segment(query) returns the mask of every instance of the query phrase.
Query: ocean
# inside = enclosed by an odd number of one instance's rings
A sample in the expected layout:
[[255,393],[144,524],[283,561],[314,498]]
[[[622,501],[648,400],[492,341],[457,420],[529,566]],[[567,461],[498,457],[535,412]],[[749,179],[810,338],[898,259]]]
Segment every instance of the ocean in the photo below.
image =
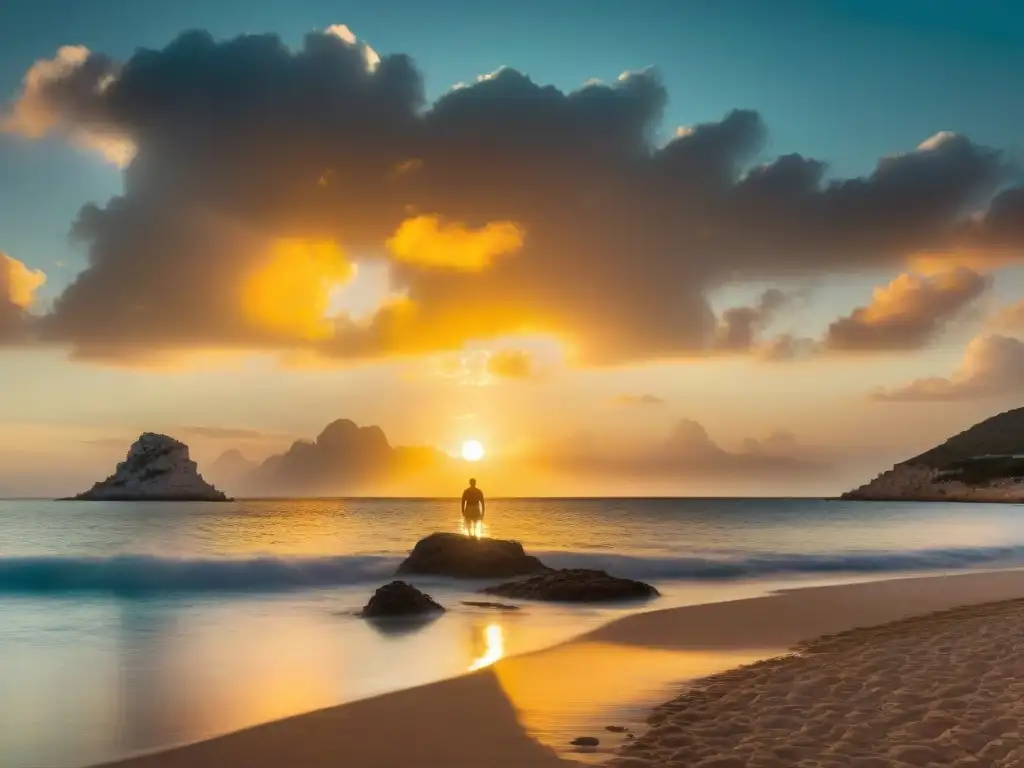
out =
[[[299,713],[465,673],[509,656],[549,647],[630,612],[751,596],[784,587],[1024,565],[1024,507],[992,504],[859,503],[808,499],[496,499],[489,502],[485,535],[516,539],[553,567],[597,567],[658,585],[664,597],[643,605],[587,606],[526,605],[518,612],[502,612],[463,605],[481,585],[436,578],[410,579],[450,609],[429,624],[397,629],[372,625],[354,615],[418,539],[432,531],[459,529],[458,502],[449,500],[245,500],[227,504],[0,501],[0,764],[6,768],[72,768],[197,740]],[[642,690],[623,691],[639,707],[665,698],[664,661],[658,659]]]

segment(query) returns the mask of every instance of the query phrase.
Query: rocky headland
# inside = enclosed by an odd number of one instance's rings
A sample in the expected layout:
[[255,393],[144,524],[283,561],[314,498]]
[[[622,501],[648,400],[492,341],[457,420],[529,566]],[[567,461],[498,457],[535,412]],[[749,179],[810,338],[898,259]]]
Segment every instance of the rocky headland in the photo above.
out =
[[1024,502],[1024,408],[1018,408],[989,418],[950,438],[940,445],[894,466],[868,483],[841,495],[843,500],[895,501]]
[[111,476],[95,484],[90,489],[72,498],[76,500],[125,501],[229,501],[224,493],[205,481],[199,472],[196,463],[190,459],[188,446],[166,435],[144,432],[131,446],[124,461],[120,462]]

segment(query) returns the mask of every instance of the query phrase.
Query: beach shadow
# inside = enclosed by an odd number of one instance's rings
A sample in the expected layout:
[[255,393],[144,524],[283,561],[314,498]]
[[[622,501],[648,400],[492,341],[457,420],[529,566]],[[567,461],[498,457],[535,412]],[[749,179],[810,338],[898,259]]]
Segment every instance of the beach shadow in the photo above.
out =
[[402,765],[414,765],[418,768],[579,768],[578,762],[562,759],[550,748],[539,743],[524,731],[514,708],[493,673],[485,669],[479,673],[362,700],[258,726],[191,745],[127,759],[106,768],[208,768],[239,765],[248,768],[334,768],[341,765],[365,768],[391,768]]

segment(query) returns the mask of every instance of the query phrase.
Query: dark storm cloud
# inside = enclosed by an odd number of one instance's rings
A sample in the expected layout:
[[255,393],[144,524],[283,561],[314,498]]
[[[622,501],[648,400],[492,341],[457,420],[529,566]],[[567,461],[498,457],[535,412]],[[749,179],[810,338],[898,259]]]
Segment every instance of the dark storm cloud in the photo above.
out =
[[1003,190],[994,198],[985,213],[967,222],[963,228],[965,234],[964,241],[966,245],[987,249],[999,250],[1003,249],[1018,250],[1024,240],[1024,187],[1017,186]]
[[[60,297],[42,326],[47,339],[72,344],[78,356],[130,357],[152,347],[305,347],[341,357],[368,357],[457,348],[469,339],[540,330],[569,337],[585,362],[617,362],[704,353],[724,326],[726,345],[742,344],[761,319],[734,314],[716,321],[705,298],[706,290],[728,281],[897,265],[912,251],[945,247],[964,216],[992,195],[1006,172],[1003,154],[952,134],[939,134],[910,152],[884,158],[867,177],[825,182],[825,164],[794,154],[751,168],[768,134],[758,113],[738,109],[721,120],[682,130],[663,147],[653,143],[668,96],[655,71],[645,70],[565,94],[508,67],[424,105],[422,80],[408,56],[388,55],[375,62],[360,44],[331,33],[309,34],[299,50],[290,50],[273,34],[216,41],[203,32],[188,32],[161,50],[139,50],[123,64],[80,51],[53,67],[37,64],[6,126],[27,134],[62,131],[78,141],[130,141],[134,153],[122,195],[103,205],[86,205],[74,233],[89,249],[89,266]],[[408,300],[384,307],[368,325],[341,321],[328,332],[278,316],[269,319],[247,304],[252,276],[270,264],[278,237],[333,240],[360,257],[385,257],[385,245],[411,216],[475,237],[504,232],[503,257],[445,266],[432,255],[403,252],[393,271]],[[300,257],[341,277],[346,265],[319,252]],[[1016,246],[1023,238],[993,212],[990,227]],[[280,303],[271,290],[265,304]]]

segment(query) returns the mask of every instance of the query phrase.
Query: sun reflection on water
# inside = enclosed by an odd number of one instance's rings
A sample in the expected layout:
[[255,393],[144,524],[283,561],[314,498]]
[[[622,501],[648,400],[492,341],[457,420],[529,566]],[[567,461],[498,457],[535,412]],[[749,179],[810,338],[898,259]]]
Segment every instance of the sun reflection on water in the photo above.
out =
[[493,623],[485,627],[483,635],[484,652],[468,666],[468,671],[474,671],[490,665],[501,659],[504,654],[504,634],[501,625]]
[[468,537],[480,539],[486,537],[487,528],[482,520],[471,521],[464,518],[460,525],[460,533]]

